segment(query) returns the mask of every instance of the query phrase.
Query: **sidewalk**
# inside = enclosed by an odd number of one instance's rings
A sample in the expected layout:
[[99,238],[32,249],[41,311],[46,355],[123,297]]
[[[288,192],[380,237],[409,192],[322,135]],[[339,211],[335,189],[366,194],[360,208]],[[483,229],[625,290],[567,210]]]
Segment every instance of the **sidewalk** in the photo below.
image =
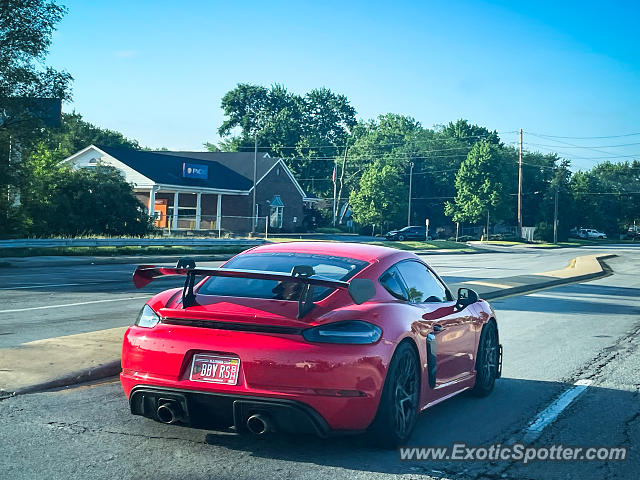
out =
[[[111,329],[35,341],[11,348],[0,349],[0,398],[14,394],[28,393],[56,387],[64,386],[116,375],[120,372],[120,358],[122,339],[127,327]],[[565,284],[594,279],[610,275],[612,270],[603,261],[616,255],[591,255],[574,258],[565,269],[540,273],[493,279],[489,281],[470,281],[450,286],[454,295],[459,287],[465,286],[476,290],[482,298],[489,300],[501,298],[516,294],[521,294]]]
[[457,286],[471,287],[478,292],[482,298],[487,300],[506,297],[506,296],[531,292],[536,290],[549,288],[565,284],[589,280],[602,277],[611,274],[611,270],[604,261],[617,255],[600,255],[589,255],[577,257],[571,260],[569,265],[563,269],[545,272],[486,280],[470,281]]

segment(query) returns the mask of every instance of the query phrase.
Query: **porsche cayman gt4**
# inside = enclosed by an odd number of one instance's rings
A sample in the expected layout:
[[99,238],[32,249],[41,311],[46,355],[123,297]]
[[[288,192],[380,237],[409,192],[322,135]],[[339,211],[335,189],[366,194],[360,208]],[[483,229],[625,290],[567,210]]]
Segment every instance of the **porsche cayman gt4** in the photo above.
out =
[[123,337],[121,382],[133,413],[161,422],[208,429],[230,429],[238,433],[296,432],[326,436],[342,433],[369,432],[385,447],[406,443],[421,411],[467,389],[481,396],[489,394],[501,372],[501,354],[496,317],[491,307],[471,290],[461,288],[455,297],[431,267],[414,254],[385,247],[350,243],[297,242],[263,245],[236,255],[220,268],[198,268],[191,259],[182,259],[176,267],[139,266],[134,273],[134,284],[139,288],[160,277],[177,274],[185,277],[184,287],[167,290],[152,297]]

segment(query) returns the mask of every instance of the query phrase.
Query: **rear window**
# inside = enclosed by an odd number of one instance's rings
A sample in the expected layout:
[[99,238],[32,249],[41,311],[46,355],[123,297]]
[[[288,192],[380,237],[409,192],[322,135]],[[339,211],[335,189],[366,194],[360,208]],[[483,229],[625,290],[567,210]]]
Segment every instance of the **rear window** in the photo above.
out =
[[[316,275],[332,279],[345,281],[351,278],[366,266],[367,262],[348,258],[325,255],[280,252],[276,253],[260,253],[239,255],[225,264],[224,268],[247,270],[269,271],[281,273],[290,273],[295,266],[302,265],[312,266]],[[198,290],[198,294],[285,300],[298,300],[301,284],[296,282],[282,282],[271,280],[218,277],[210,277]],[[334,289],[315,287],[313,297],[314,301],[320,300],[330,294]]]

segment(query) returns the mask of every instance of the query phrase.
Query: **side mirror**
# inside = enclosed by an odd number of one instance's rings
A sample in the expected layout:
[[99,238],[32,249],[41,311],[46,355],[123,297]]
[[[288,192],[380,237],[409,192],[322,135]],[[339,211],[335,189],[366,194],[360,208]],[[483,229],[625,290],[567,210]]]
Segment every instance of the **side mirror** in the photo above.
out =
[[350,295],[354,302],[359,305],[367,301],[372,298],[375,294],[376,290],[375,285],[373,281],[369,279],[354,279],[349,282],[348,291]]
[[476,303],[479,299],[477,292],[471,289],[467,288],[458,288],[458,298],[456,303],[456,307],[458,311],[460,311],[472,304]]

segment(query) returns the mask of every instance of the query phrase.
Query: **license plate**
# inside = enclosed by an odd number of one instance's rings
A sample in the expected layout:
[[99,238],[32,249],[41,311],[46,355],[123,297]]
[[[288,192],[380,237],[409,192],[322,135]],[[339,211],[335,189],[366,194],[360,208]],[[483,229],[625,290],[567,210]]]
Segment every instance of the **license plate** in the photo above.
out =
[[193,359],[190,377],[191,381],[206,382],[233,385],[237,383],[240,364],[240,358],[203,354],[196,354]]

